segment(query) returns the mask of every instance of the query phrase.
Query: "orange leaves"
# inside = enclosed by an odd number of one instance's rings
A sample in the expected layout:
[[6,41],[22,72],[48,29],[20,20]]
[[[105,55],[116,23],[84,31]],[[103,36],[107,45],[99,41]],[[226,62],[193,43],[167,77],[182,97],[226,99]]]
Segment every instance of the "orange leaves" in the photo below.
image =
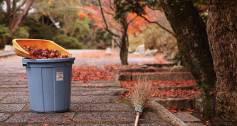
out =
[[177,107],[171,107],[167,109],[172,113],[177,113],[178,111]]
[[114,80],[113,73],[111,72],[106,71],[105,69],[91,66],[87,66],[77,67],[74,66],[72,70],[73,76],[72,75],[72,80],[77,81],[81,81],[85,83],[90,81],[105,80]]
[[156,80],[152,81],[152,84],[158,86],[176,86],[180,87],[185,86],[189,86],[196,85],[196,81],[194,80],[179,80],[173,81],[165,80],[163,81],[159,80]]
[[[89,5],[87,6],[82,6],[82,8],[80,10],[79,16],[80,18],[84,18],[86,16],[93,21],[94,26],[100,29],[104,29],[105,27],[105,25],[101,15],[100,7],[95,5]],[[115,10],[113,6],[113,3],[110,3],[109,0],[104,0],[100,2],[102,2],[102,5],[106,21],[109,27],[112,31],[118,32],[122,31],[122,28],[119,22],[114,19],[115,14]],[[142,18],[138,16],[134,13],[128,13],[127,18],[127,22],[129,22],[128,33],[130,35],[137,33],[142,31],[142,28],[145,28],[143,27],[149,24],[149,23]],[[146,14],[142,16],[146,17],[152,21],[154,21],[158,19],[160,15],[160,11],[150,9],[147,7],[145,8]]]
[[[154,80],[150,82],[153,84],[151,85],[155,86],[159,86],[163,87],[167,86],[165,87],[172,86],[180,87],[196,85],[196,81],[194,80],[178,80],[174,81],[164,80]],[[125,88],[135,85],[133,84],[136,83],[136,81],[121,81],[121,85],[124,89]]]
[[78,13],[79,19],[82,20],[83,20],[87,17],[89,16],[85,13]]
[[152,95],[152,97],[167,98],[190,98],[200,95],[200,91],[194,89],[190,90],[184,90],[179,89],[175,90],[165,90],[154,92]]
[[[167,98],[191,98],[200,95],[200,91],[199,90],[194,88],[195,89],[184,90],[186,89],[170,89],[162,90],[157,88],[162,87],[170,87],[168,88],[176,87],[180,87],[191,86],[196,84],[195,80],[191,80],[175,81],[168,81],[154,80],[156,81],[151,81],[152,84],[154,89],[155,89],[153,93],[151,95],[152,97]],[[130,93],[133,89],[134,84],[135,86],[136,81],[121,81],[120,85],[121,85],[122,88],[130,89],[129,90]],[[129,95],[129,93],[125,95]]]

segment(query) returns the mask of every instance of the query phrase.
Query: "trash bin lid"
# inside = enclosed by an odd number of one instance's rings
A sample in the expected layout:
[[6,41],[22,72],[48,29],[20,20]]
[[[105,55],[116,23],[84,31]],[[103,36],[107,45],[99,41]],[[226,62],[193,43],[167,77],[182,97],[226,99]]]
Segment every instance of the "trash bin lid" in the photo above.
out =
[[43,63],[53,63],[68,62],[72,62],[73,63],[75,59],[74,57],[69,57],[71,58],[56,58],[42,59],[33,59],[23,58],[22,60],[22,64],[25,65],[31,63],[35,64],[40,63],[38,64]]

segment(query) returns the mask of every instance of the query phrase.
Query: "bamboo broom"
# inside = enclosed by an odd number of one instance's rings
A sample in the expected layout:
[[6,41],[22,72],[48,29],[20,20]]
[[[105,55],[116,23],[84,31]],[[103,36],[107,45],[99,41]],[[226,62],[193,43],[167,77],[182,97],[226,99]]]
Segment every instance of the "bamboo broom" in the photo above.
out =
[[131,101],[135,109],[136,115],[135,123],[134,126],[137,126],[138,124],[139,118],[142,112],[143,112],[144,106],[147,102],[149,99],[151,93],[151,89],[152,85],[147,79],[147,77],[141,78],[143,77],[139,77],[139,78],[135,86],[134,85],[134,89],[131,95]]

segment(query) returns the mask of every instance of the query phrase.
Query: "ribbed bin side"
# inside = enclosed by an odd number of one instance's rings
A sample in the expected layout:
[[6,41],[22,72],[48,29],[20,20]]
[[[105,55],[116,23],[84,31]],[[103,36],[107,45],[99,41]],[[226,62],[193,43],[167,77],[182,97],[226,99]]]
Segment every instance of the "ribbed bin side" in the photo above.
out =
[[71,81],[72,63],[74,62],[68,62],[64,61],[66,62],[58,62],[54,63],[50,62],[46,63],[42,62],[38,63],[33,63],[31,62],[26,65],[29,84],[30,106],[32,111],[41,112],[60,112],[69,110],[70,105],[71,87]]
[[32,69],[28,67],[27,69],[28,81],[29,92],[30,104],[30,108],[35,111],[42,112],[44,112],[45,108],[44,110],[44,104],[43,100],[44,102],[43,94],[42,75],[41,77],[42,69],[40,68],[36,68]]

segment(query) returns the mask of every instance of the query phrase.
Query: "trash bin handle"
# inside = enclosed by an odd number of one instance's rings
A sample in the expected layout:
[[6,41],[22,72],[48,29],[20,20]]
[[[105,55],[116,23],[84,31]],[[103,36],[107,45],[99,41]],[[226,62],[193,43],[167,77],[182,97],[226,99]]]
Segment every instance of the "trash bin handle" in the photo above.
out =
[[22,63],[23,66],[27,66],[27,63],[25,62]]
[[22,58],[22,64],[23,66],[27,66],[28,64],[28,62],[23,59],[25,58]]

